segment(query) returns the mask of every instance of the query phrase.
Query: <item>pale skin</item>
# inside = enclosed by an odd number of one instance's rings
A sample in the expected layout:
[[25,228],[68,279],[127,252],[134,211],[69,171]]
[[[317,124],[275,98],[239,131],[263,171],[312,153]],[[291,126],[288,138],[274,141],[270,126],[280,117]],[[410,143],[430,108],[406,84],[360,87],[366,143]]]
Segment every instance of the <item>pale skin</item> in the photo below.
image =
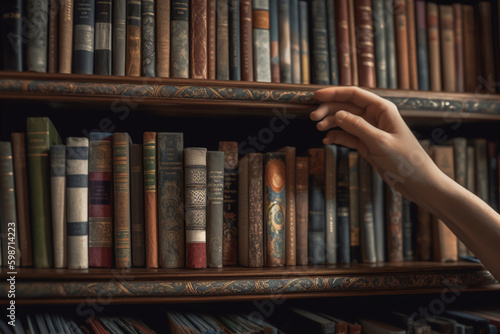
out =
[[332,87],[316,91],[315,96],[322,104],[310,114],[310,118],[317,123],[318,131],[328,131],[323,141],[324,144],[337,144],[358,150],[361,156],[368,160],[390,186],[407,198],[442,220],[465,244],[491,273],[500,282],[500,215],[481,199],[446,175],[437,167],[431,158],[424,150],[405,122],[394,104],[366,90],[356,87]]

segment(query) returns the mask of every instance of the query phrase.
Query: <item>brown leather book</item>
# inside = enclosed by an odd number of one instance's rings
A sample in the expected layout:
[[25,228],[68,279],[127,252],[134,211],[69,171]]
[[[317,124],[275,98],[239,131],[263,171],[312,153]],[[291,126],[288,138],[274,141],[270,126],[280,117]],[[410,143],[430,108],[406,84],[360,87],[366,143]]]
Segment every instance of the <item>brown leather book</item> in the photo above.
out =
[[296,188],[296,179],[295,175],[296,159],[296,147],[287,146],[279,150],[285,153],[285,158],[286,188],[285,192],[286,202],[285,231],[285,265],[290,266],[294,266],[297,264],[296,251],[296,200],[295,196]]
[[410,89],[415,90],[419,90],[418,81],[418,75],[417,54],[416,31],[416,23],[415,4],[415,0],[406,0],[407,25],[408,29],[408,48],[409,60],[410,82]]
[[464,82],[466,92],[474,92],[476,87],[477,78],[476,55],[476,28],[475,23],[474,6],[471,4],[463,4],[462,8],[463,14],[463,25],[464,41],[463,39],[464,47]]
[[308,265],[308,216],[309,212],[308,203],[308,178],[309,174],[308,167],[308,157],[296,157],[296,172],[295,176],[296,188],[296,247],[297,265]]
[[241,76],[243,81],[253,81],[253,38],[252,15],[252,0],[242,0],[240,6],[240,32],[241,36],[240,40],[241,44]]
[[32,249],[29,207],[28,181],[26,159],[26,138],[25,133],[11,133],[13,160],[14,176],[16,200],[16,210],[19,232],[18,230],[19,245],[22,256],[21,259],[21,266],[29,266],[33,265],[33,258]]
[[138,143],[130,144],[130,177],[131,205],[130,209],[131,221],[131,238],[132,260],[132,266],[137,267],[144,267],[146,263],[145,258],[145,235],[144,190],[143,167],[143,145]]
[[359,76],[359,85],[363,87],[376,88],[375,56],[374,51],[373,21],[372,8],[372,0],[355,0],[355,6],[356,42],[357,42],[356,46],[358,58]]
[[352,85],[351,60],[350,53],[351,55],[351,46],[349,37],[348,8],[347,0],[339,0],[335,2],[336,26],[337,48],[338,57],[339,79],[339,84],[348,86]]
[[[432,258],[432,217],[431,213],[419,205],[417,208],[417,215],[416,238],[416,259],[422,261],[430,261]],[[430,151],[430,140],[420,140],[421,145],[428,154]]]
[[438,5],[434,2],[428,2],[427,5],[428,43],[429,65],[429,72],[430,90],[435,91],[441,91],[442,87],[441,76],[441,59],[440,52],[439,25],[439,20]]
[[398,89],[410,89],[410,75],[409,58],[408,35],[408,28],[406,4],[406,0],[394,0],[394,17],[395,25],[396,47],[397,68],[398,78]]
[[399,262],[403,261],[403,212],[402,214],[403,206],[403,200],[402,195],[395,190],[387,186],[386,196],[387,210],[387,254],[389,262]]
[[208,79],[212,80],[216,80],[216,1],[207,1],[207,28],[208,32],[207,49],[207,59],[208,57],[207,66]]
[[442,87],[443,91],[456,92],[455,44],[454,29],[453,5],[451,5],[439,4],[440,35],[442,74]]
[[58,66],[59,73],[71,73],[72,69],[72,52],[73,48],[72,44],[73,40],[73,18],[74,4],[73,0],[61,0],[59,7],[59,37],[58,50],[59,54],[58,56],[59,62]]
[[355,28],[356,30],[355,19],[355,13],[354,0],[347,0],[348,4],[348,19],[349,39],[351,47],[350,49],[351,65],[352,85],[359,86],[359,75],[357,54],[356,41],[356,33]]
[[144,175],[145,226],[145,243],[146,265],[147,268],[158,268],[158,226],[157,203],[157,171],[156,150],[157,144],[156,140],[157,136],[157,132],[144,132],[143,137],[143,153]]
[[481,72],[483,88],[487,93],[495,93],[496,88],[495,83],[495,64],[493,48],[492,23],[492,7],[490,1],[480,1],[478,5],[479,14],[480,48],[480,53],[481,57],[480,61],[481,65]]
[[464,61],[464,20],[463,5],[460,3],[454,3],[453,6],[454,28],[455,56],[456,92],[465,92],[465,84]]
[[141,76],[141,1],[133,0],[127,0],[127,9],[126,32],[126,70],[125,72],[126,76]]
[[171,0],[156,0],[156,18],[155,22],[156,26],[156,73],[158,77],[170,77],[170,19],[171,15],[170,12]]
[[191,0],[189,8],[191,13],[190,20],[189,18],[190,28],[189,32],[190,36],[189,40],[190,42],[190,77],[194,79],[207,79],[208,74],[207,63],[208,60],[207,55],[207,41],[208,37],[207,32],[207,0]]
[[48,73],[58,73],[58,49],[59,17],[59,0],[50,0],[49,9],[49,15],[48,48]]

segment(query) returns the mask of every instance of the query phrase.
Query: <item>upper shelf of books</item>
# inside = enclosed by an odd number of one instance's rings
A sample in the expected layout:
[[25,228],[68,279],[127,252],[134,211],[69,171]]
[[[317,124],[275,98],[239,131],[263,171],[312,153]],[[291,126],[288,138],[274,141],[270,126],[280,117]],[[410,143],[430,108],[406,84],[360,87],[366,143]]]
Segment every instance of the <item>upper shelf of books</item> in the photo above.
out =
[[[213,80],[110,76],[0,71],[0,100],[38,101],[50,104],[55,107],[69,105],[79,108],[93,106],[97,108],[109,108],[133,104],[145,109],[171,114],[194,115],[201,113],[205,115],[270,114],[274,108],[287,108],[289,113],[305,116],[319,104],[314,97],[314,91],[328,86],[314,85]],[[500,120],[500,95],[486,92],[468,93],[457,93],[382,89],[368,89],[371,91],[395,103],[406,120],[440,120],[458,118],[464,121]]]

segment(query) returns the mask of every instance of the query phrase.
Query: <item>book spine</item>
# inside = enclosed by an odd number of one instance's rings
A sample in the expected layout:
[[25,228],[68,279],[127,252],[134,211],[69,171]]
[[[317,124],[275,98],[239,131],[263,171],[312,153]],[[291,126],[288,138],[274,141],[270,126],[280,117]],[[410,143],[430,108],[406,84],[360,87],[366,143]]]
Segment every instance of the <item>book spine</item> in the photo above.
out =
[[14,0],[12,1],[6,1],[2,2],[2,22],[1,20],[2,36],[3,69],[13,71],[23,71],[23,59],[22,34],[23,0]]
[[497,155],[498,149],[498,142],[494,140],[489,140],[487,143],[488,172],[488,189],[489,193],[488,200],[489,205],[496,211],[498,212],[499,210],[498,202],[499,198],[498,193],[499,188],[498,183],[498,159]]
[[66,217],[67,225],[68,269],[87,269],[89,265],[88,248],[89,231],[88,214],[88,170],[89,148],[89,142],[88,138],[82,137],[68,137],[66,140],[66,192],[67,208]]
[[58,73],[58,52],[59,48],[58,44],[59,40],[58,34],[59,34],[59,0],[50,0],[49,7],[48,32],[48,41],[47,64],[47,73]]
[[180,0],[172,2],[171,13],[171,76],[175,78],[188,78],[190,66],[189,59],[189,4],[189,0]]
[[159,263],[161,268],[183,268],[185,265],[185,243],[184,222],[183,171],[183,165],[182,152],[184,148],[183,133],[167,133],[159,132],[157,135],[158,183],[158,199],[159,249]]
[[158,268],[158,226],[157,203],[157,136],[156,132],[145,132],[143,135],[143,164],[144,176],[145,218],[145,242],[146,264],[146,268]]
[[359,185],[359,155],[358,151],[349,151],[349,209],[350,231],[350,244],[351,262],[356,263],[361,263],[362,261],[361,253],[360,234],[359,207],[360,192]]
[[414,240],[413,242],[414,236],[413,228],[414,226],[413,222],[412,209],[412,202],[405,198],[403,198],[402,209],[402,225],[403,247],[403,261],[412,261],[415,259],[414,252]]
[[54,262],[54,268],[67,268],[67,256],[68,255],[67,246],[66,207],[70,205],[66,201],[66,145],[52,145],[49,152],[51,183],[52,230],[53,236]]
[[73,54],[73,72],[79,74],[94,74],[94,39],[95,17],[95,0],[75,0],[74,7],[74,31]]
[[325,179],[325,148],[312,148],[308,150],[309,189],[309,198],[308,196],[309,210],[308,245],[308,253],[309,263],[314,264],[321,264],[325,263],[326,250],[325,239],[325,199],[324,195]]
[[415,4],[417,32],[417,51],[418,73],[418,81],[420,90],[429,90],[429,62],[428,57],[427,34],[427,17],[426,4],[425,0],[416,0]]
[[241,35],[240,39],[241,43],[241,79],[244,81],[254,81],[253,70],[253,41],[252,22],[252,0],[242,0],[240,7],[240,31]]
[[155,0],[143,0],[142,5],[141,22],[142,26],[141,31],[141,74],[146,77],[156,77],[156,57],[155,40],[157,35],[155,30],[156,26],[155,22],[156,18],[155,4]]
[[155,44],[156,60],[156,75],[159,77],[163,77],[168,78],[170,75],[170,51],[171,21],[170,23],[171,15],[171,0],[156,0],[155,17],[155,37],[156,46]]
[[475,168],[476,172],[475,176],[476,180],[475,184],[476,186],[476,195],[481,198],[484,202],[489,203],[488,176],[487,148],[487,140],[484,138],[474,138],[473,142],[475,150]]
[[408,42],[408,48],[410,83],[410,89],[414,90],[418,90],[418,71],[417,52],[416,29],[415,4],[415,0],[406,0],[407,20]]
[[130,136],[126,133],[116,131],[113,135],[113,178],[114,218],[114,230],[115,268],[125,269],[131,267],[131,230],[130,207]]
[[47,72],[48,33],[49,7],[49,0],[27,0],[26,7],[27,19],[30,23],[27,28],[28,30],[28,39],[26,49],[26,66],[28,71],[41,72]]
[[19,232],[20,248],[22,256],[21,261],[22,266],[33,266],[32,239],[30,218],[27,168],[26,153],[26,137],[25,133],[12,133],[11,137],[12,143],[15,184],[16,194],[16,205],[18,226]]
[[207,268],[206,253],[206,216],[207,174],[207,165],[206,158],[207,152],[206,148],[184,148],[185,188],[185,212],[186,246],[186,268]]
[[374,263],[377,261],[375,233],[373,203],[373,173],[372,168],[366,159],[360,157],[359,164],[359,176],[360,198],[360,215],[361,237],[361,241],[362,259],[364,263]]
[[464,65],[465,87],[465,92],[475,92],[476,90],[477,79],[476,56],[476,28],[474,10],[474,6],[470,4],[463,3],[463,18],[464,40]]
[[266,267],[281,267],[285,265],[285,234],[286,234],[284,217],[286,216],[286,187],[285,152],[269,152],[264,155],[264,212],[265,260]]
[[234,80],[241,81],[241,63],[240,40],[240,0],[229,0],[228,9],[229,38],[229,50],[230,72],[230,80]]
[[316,84],[326,85],[330,84],[330,64],[328,45],[327,16],[326,18],[326,0],[311,0],[311,6],[312,24],[311,28],[312,38],[312,53],[313,69],[312,67],[313,83]]
[[[496,87],[495,84],[495,63],[493,47],[493,43],[494,43],[492,34],[492,5],[490,1],[479,1],[478,6],[479,28],[480,34],[481,74],[483,78],[483,89],[489,92],[495,92]],[[494,30],[499,28],[493,28]]]
[[296,188],[295,179],[296,151],[295,147],[287,147],[284,149],[285,157],[286,179],[285,181],[286,185],[286,190],[285,194],[286,200],[285,233],[285,264],[288,266],[294,266],[297,264],[296,253],[296,201],[295,196]]
[[337,214],[337,236],[338,258],[338,263],[351,263],[350,248],[350,233],[349,210],[349,151],[348,147],[338,146],[337,167]]
[[308,181],[309,177],[308,166],[308,157],[304,157],[296,157],[296,214],[297,218],[296,221],[297,229],[296,227],[297,259],[297,265],[308,265],[308,215],[309,211],[308,206]]
[[189,27],[190,58],[189,62],[190,68],[190,77],[196,79],[207,79],[208,72],[207,71],[207,53],[207,40],[208,36],[207,29],[207,0],[191,0],[191,5],[189,6],[190,14],[189,20],[190,28]]
[[206,209],[207,229],[207,267],[212,268],[222,268],[223,264],[223,202],[224,180],[224,152],[218,151],[207,151],[207,205]]
[[427,2],[427,22],[428,44],[429,62],[430,86],[430,90],[435,91],[441,91],[442,87],[441,76],[441,61],[440,50],[439,27],[439,21],[438,4],[431,2]]
[[264,82],[271,82],[271,64],[270,41],[270,37],[269,0],[253,0],[253,10],[252,14],[253,26],[254,74],[255,81]]
[[386,258],[385,249],[386,248],[385,227],[386,226],[384,214],[385,210],[384,203],[384,182],[381,176],[377,171],[373,170],[372,185],[373,183],[373,214],[374,226],[375,246],[376,256],[377,262],[384,262]]
[[409,55],[408,42],[408,24],[407,17],[406,0],[394,0],[394,19],[395,27],[396,49],[397,68],[398,78],[398,89],[410,89]]
[[113,226],[113,160],[112,133],[100,132],[90,132],[89,145],[89,219],[89,267],[105,267],[109,268],[112,266]]
[[271,69],[271,80],[275,83],[279,83],[281,79],[280,76],[280,60],[279,25],[279,7],[278,0],[269,0],[269,15],[270,25],[269,29],[270,33],[270,53],[271,61],[270,59]]
[[141,76],[141,7],[142,5],[141,0],[127,0],[127,8],[126,31],[126,60],[125,76]]
[[238,191],[238,146],[237,142],[221,141],[219,144],[219,151],[223,151],[225,156],[224,167],[224,199],[223,203],[224,209],[224,223],[223,256],[223,266],[233,266],[237,264],[237,241],[238,229],[237,225],[238,219],[237,213],[238,213],[237,199]]
[[126,28],[127,6],[126,0],[114,0],[113,3],[112,43],[112,63],[113,69],[112,73],[116,76],[124,76],[126,73],[125,69],[126,67]]
[[[419,205],[417,208],[417,216],[416,239],[416,256],[417,260],[424,261],[430,261],[432,258],[432,254],[431,250],[432,244],[432,217],[431,213]],[[429,154],[430,148],[430,140],[421,140],[420,143],[424,150]]]
[[[455,172],[455,181],[467,189],[467,139],[464,137],[455,137],[453,140],[454,160]],[[468,255],[468,250],[464,243],[461,240],[457,239],[457,246],[458,256]]]
[[63,73],[68,74],[72,72],[73,40],[73,30],[74,0],[60,0],[59,11],[59,32],[58,53],[59,51],[58,60],[58,69],[59,73]]
[[216,30],[217,26],[216,15],[216,1],[207,1],[207,29],[208,33],[207,42],[207,78],[211,80],[216,80],[216,43],[217,37]]
[[306,1],[299,1],[299,5],[300,37],[300,48],[301,70],[301,84],[310,84],[310,72],[309,49],[309,33],[308,24],[309,18],[308,11],[308,5]]
[[348,13],[349,41],[351,47],[350,51],[351,51],[350,55],[351,59],[351,70],[352,82],[354,86],[359,86],[359,76],[357,56],[358,51],[356,45],[357,45],[356,38],[355,14],[354,0],[347,0]]
[[139,267],[145,267],[145,242],[144,193],[143,170],[143,148],[142,144],[130,144],[130,178],[131,200],[131,206],[130,210],[131,216],[131,238],[132,260],[132,266]]
[[278,41],[279,39],[280,75],[280,82],[287,83],[291,83],[292,81],[291,47],[290,28],[290,0],[279,0],[278,5],[278,26],[279,34]]
[[387,187],[387,238],[388,260],[390,262],[402,262],[403,260],[403,199],[400,193],[391,188]]
[[442,73],[442,90],[450,92],[456,92],[456,70],[455,63],[454,24],[453,9],[452,5],[445,5],[441,4],[439,7],[440,31],[440,37]]
[[398,72],[396,56],[396,39],[395,28],[394,11],[393,0],[384,0],[384,4],[386,25],[387,66],[388,88],[393,89],[398,89]]
[[376,79],[375,64],[374,37],[373,36],[373,25],[372,0],[355,0],[355,10],[357,42],[356,47],[357,48],[359,75],[359,85],[363,87],[375,88],[377,85]]
[[462,4],[458,3],[453,3],[453,10],[454,34],[453,32],[455,49],[454,48],[455,62],[456,84],[456,92],[465,92],[465,84],[464,61],[464,34],[463,9]]
[[228,0],[217,0],[217,7],[216,11],[217,21],[217,30],[216,53],[216,76],[218,80],[229,80],[230,76],[229,71],[229,33],[228,10]]
[[299,6],[299,0],[290,0],[290,32],[291,54],[292,78],[292,83],[300,84],[302,80],[301,75],[301,58],[300,35],[300,29]]
[[94,73],[100,75],[112,75],[112,60],[111,55],[112,41],[112,15],[111,17],[112,4],[111,0],[97,0],[95,7],[96,12],[95,21],[95,43],[94,66]]
[[249,159],[252,154],[261,154],[259,153],[249,153],[242,157],[238,164],[238,263],[240,266],[249,267],[250,247],[250,242],[249,237],[250,231],[249,222],[250,204],[249,200],[250,196],[249,181]]
[[333,264],[337,263],[337,183],[337,146],[333,145],[327,145],[325,148],[325,211],[326,227],[325,232],[326,254],[326,264]]
[[349,37],[348,12],[348,7],[347,0],[336,1],[336,15],[335,19],[336,25],[336,34],[338,49],[337,47],[338,55],[339,83],[341,85],[349,86],[352,85],[351,62],[351,46]]
[[387,61],[386,24],[384,8],[384,0],[373,0],[373,14],[374,36],[375,58],[376,66],[376,70],[377,88],[388,88],[387,67]]
[[337,46],[336,35],[336,31],[335,8],[335,0],[327,0],[326,3],[327,23],[328,37],[328,44],[330,68],[330,83],[333,85],[339,85],[338,72]]
[[264,225],[264,216],[263,205],[264,201],[263,168],[263,155],[259,153],[253,153],[249,155],[248,169],[249,167],[248,184],[248,188],[249,192],[248,197],[248,207],[249,211],[248,216],[248,254],[249,252],[248,263],[249,267],[259,268],[264,266],[264,233],[263,229]]

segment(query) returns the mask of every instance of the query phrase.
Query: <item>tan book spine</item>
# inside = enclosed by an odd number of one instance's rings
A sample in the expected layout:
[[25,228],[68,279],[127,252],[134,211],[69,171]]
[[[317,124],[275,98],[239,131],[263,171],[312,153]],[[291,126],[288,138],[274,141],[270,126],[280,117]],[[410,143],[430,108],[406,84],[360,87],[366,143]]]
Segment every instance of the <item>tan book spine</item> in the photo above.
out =
[[296,151],[295,147],[286,147],[281,151],[285,152],[286,183],[286,206],[285,229],[285,265],[290,266],[294,266],[297,264],[296,253],[296,200],[295,196],[296,188],[295,168],[296,162]]
[[430,90],[435,91],[442,91],[441,72],[441,64],[439,30],[439,20],[438,5],[432,2],[428,2],[427,5],[428,43],[429,65],[429,70]]
[[439,5],[440,29],[440,35],[442,74],[442,86],[444,91],[455,92],[456,90],[455,44],[454,29],[453,5]]
[[419,90],[418,81],[418,71],[417,54],[416,31],[416,23],[415,4],[415,0],[406,0],[407,25],[408,29],[408,45],[409,63],[410,85],[410,89],[415,90]]
[[395,27],[396,47],[397,68],[398,78],[398,89],[410,89],[410,77],[409,56],[408,33],[408,25],[406,5],[406,0],[394,0],[394,13]]
[[209,0],[207,3],[207,28],[208,32],[207,49],[207,56],[208,60],[207,67],[207,78],[211,80],[216,80],[216,0]]
[[135,0],[127,0],[127,9],[126,32],[126,76],[141,76],[141,1]]
[[156,72],[158,77],[170,77],[170,0],[156,0],[156,18],[155,22],[156,26]]
[[74,0],[60,0],[59,21],[59,44],[58,48],[59,56],[59,72],[68,74],[72,72],[72,65],[73,43],[73,22]]

